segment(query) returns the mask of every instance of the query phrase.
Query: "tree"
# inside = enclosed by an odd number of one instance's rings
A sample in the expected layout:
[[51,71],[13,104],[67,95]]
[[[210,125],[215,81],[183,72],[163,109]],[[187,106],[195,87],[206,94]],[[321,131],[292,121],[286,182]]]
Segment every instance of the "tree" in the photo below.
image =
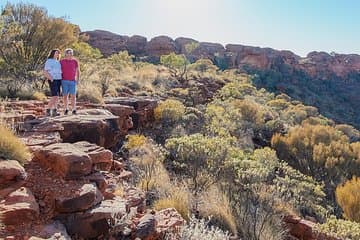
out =
[[110,63],[116,70],[121,71],[126,68],[129,67],[133,66],[133,55],[129,55],[127,51],[121,51],[116,54],[114,54],[108,57],[108,60]]
[[169,68],[171,76],[177,79],[182,84],[186,83],[187,79],[187,78],[186,74],[188,70],[187,67],[189,63],[185,55],[181,54],[178,55],[174,53],[170,53],[170,54],[161,56],[160,59],[161,64],[162,64]]
[[61,18],[48,17],[46,9],[30,4],[26,4],[20,3],[15,5],[8,3],[2,10],[0,17],[1,26],[2,30],[0,36],[0,57],[3,61],[1,65],[1,74],[3,78],[10,80],[7,84],[7,88],[9,92],[10,96],[14,96],[24,85],[28,81],[34,80],[34,72],[40,70],[50,50],[56,48],[62,48],[70,45],[76,41],[79,30],[80,31],[78,27],[65,21]]
[[99,49],[91,47],[88,43],[81,41],[80,41],[73,44],[72,47],[74,49],[75,55],[79,58],[81,62],[86,61],[96,60],[102,57],[102,55]]

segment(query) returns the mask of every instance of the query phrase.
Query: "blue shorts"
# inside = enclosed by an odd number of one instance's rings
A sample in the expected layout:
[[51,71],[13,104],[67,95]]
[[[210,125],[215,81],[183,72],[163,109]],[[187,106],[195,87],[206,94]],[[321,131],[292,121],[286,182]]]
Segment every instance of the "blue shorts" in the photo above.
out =
[[69,95],[67,94],[75,95],[76,93],[76,81],[72,80],[62,80],[62,91],[63,95]]

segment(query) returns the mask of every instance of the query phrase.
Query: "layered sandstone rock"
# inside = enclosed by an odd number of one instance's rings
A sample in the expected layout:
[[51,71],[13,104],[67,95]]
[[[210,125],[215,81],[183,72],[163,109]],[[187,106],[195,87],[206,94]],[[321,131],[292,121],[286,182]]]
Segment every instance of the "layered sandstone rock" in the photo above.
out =
[[89,155],[90,158],[92,163],[92,170],[107,171],[111,170],[113,159],[113,153],[109,150],[103,148],[95,144],[90,143],[85,141],[84,141],[74,143],[75,147]]
[[0,214],[2,217],[2,223],[6,225],[15,225],[23,223],[28,223],[37,219],[39,214],[39,207],[34,196],[28,188],[22,187],[21,188],[11,193],[4,199],[0,203]]
[[112,165],[113,157],[112,152],[92,143],[82,141],[73,144],[67,143],[58,143],[49,145],[34,152],[34,160],[38,161],[45,167],[52,169],[53,171],[66,179],[74,179],[88,175],[92,172],[99,170],[109,171]]
[[1,189],[17,182],[25,179],[26,177],[26,173],[24,168],[20,165],[18,161],[14,160],[3,160],[5,161],[0,161],[0,189]]
[[18,161],[12,160],[2,160],[4,161],[0,161],[0,199],[3,199],[11,193],[15,191],[24,185],[27,175],[24,168],[20,165]]
[[67,213],[78,212],[83,211],[89,209],[94,206],[101,202],[103,199],[103,197],[101,193],[96,186],[97,185],[91,184],[84,184],[79,190],[76,196],[68,197],[65,198],[63,197],[56,199],[56,210],[61,213]]
[[[117,115],[119,111],[114,108],[114,106],[128,106],[135,110],[130,114],[133,124],[133,128],[143,127],[154,121],[154,110],[156,107],[159,100],[147,97],[117,97],[115,98],[109,98],[105,99],[105,108],[109,109],[113,114]],[[130,113],[130,110],[126,110],[126,113]]]
[[84,213],[76,213],[67,217],[65,224],[69,233],[72,235],[76,235],[86,239],[90,238],[94,238],[104,234],[107,234],[111,226],[116,223],[120,224],[121,219],[125,216],[126,212],[125,202],[123,199],[115,198],[117,199],[101,201],[101,204],[89,210]]

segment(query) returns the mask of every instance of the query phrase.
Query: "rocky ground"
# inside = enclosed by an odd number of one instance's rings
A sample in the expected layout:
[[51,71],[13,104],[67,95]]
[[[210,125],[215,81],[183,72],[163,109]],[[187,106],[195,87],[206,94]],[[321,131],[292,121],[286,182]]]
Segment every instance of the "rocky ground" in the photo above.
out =
[[12,109],[11,113],[1,113],[2,119],[18,129],[19,135],[31,150],[33,158],[22,167],[17,161],[0,161],[0,213],[2,217],[1,238],[12,239],[133,239],[137,237],[143,239],[155,239],[166,231],[182,224],[184,221],[174,209],[168,209],[158,212],[146,210],[145,205],[145,193],[131,186],[128,181],[133,174],[126,170],[126,165],[122,159],[114,156],[112,152],[123,139],[130,129],[144,127],[153,120],[153,110],[158,102],[154,99],[138,98],[120,98],[109,100],[104,105],[98,106],[82,103],[77,115],[50,117],[43,117],[43,103],[34,101],[28,102],[9,102],[7,108]]

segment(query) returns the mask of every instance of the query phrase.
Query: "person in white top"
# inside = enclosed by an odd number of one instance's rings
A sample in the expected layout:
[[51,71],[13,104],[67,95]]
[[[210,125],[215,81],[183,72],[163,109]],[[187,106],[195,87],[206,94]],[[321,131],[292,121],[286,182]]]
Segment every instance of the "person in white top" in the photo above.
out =
[[57,111],[58,101],[60,94],[62,76],[62,72],[60,62],[59,63],[60,55],[60,50],[58,49],[54,49],[52,50],[51,50],[47,60],[46,59],[44,70],[44,74],[48,81],[52,96],[47,106],[46,113],[47,116],[58,116],[59,114]]

